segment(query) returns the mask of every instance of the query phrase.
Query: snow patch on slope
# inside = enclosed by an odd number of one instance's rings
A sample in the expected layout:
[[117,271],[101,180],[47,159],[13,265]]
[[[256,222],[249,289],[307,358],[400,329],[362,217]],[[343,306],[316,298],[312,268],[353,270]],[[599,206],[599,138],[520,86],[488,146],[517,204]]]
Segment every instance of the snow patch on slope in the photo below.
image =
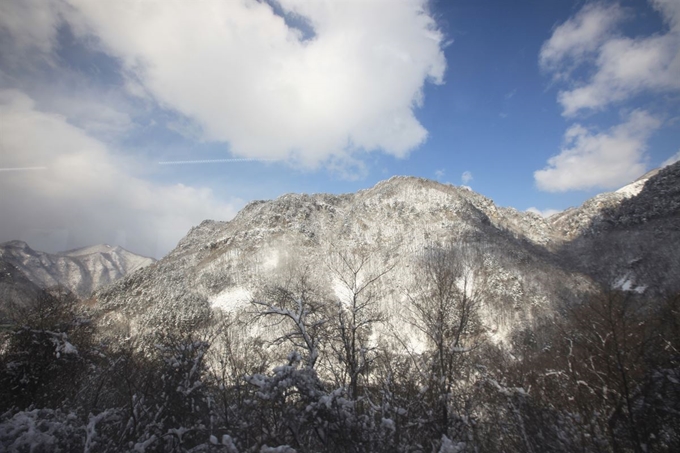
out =
[[636,285],[633,280],[634,276],[630,274],[622,275],[613,285],[613,289],[617,289],[623,291],[632,291],[640,294],[644,293],[648,286],[642,285]]
[[616,193],[622,194],[628,198],[638,195],[642,190],[647,180],[639,180],[625,186],[617,190]]
[[233,287],[225,290],[214,296],[208,299],[212,308],[217,308],[227,312],[236,311],[248,305],[250,302],[253,296],[251,291],[242,287]]

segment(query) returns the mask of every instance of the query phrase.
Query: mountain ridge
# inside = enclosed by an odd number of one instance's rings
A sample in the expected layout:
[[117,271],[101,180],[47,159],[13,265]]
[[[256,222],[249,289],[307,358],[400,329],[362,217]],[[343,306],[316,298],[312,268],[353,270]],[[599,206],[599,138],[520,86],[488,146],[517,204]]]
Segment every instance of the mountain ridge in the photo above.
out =
[[[102,276],[129,254],[138,258],[127,262],[126,275],[118,280],[103,278],[93,294],[107,324],[143,330],[162,325],[176,325],[208,316],[213,309],[231,310],[246,307],[250,299],[289,270],[304,265],[318,273],[317,284],[333,294],[338,284],[327,273],[329,256],[345,251],[362,249],[400,265],[379,284],[383,310],[396,314],[406,302],[405,290],[416,281],[417,258],[428,246],[443,246],[451,241],[464,241],[481,250],[489,273],[494,301],[484,308],[486,324],[499,341],[509,341],[513,331],[551,314],[567,299],[576,299],[599,284],[637,289],[650,287],[639,262],[657,262],[650,254],[641,259],[631,251],[624,260],[615,254],[629,233],[624,231],[612,251],[605,248],[607,227],[622,215],[616,210],[641,196],[646,201],[633,208],[633,218],[648,206],[656,206],[662,223],[665,213],[677,208],[680,164],[668,169],[653,171],[617,191],[600,194],[575,207],[546,218],[533,213],[497,206],[492,200],[467,188],[410,176],[395,176],[366,189],[346,194],[284,194],[272,200],[252,200],[230,221],[205,220],[190,230],[170,253],[152,265],[134,265],[145,259],[116,246],[102,244],[49,255],[62,260],[76,260],[79,267],[99,265]],[[31,251],[35,259],[51,262],[47,255],[32,251],[25,242],[13,241],[0,245],[0,258],[7,258],[6,248]],[[646,238],[657,254],[663,253],[656,238]],[[666,274],[677,269],[671,261]],[[661,196],[669,200],[650,203]],[[628,262],[636,262],[634,270]]]
[[[166,323],[187,322],[190,318],[203,316],[213,307],[225,308],[242,306],[265,285],[287,269],[301,264],[322,273],[327,269],[327,257],[342,250],[371,247],[376,256],[390,250],[389,259],[400,263],[398,269],[388,275],[380,285],[385,311],[397,313],[406,302],[404,289],[414,282],[415,257],[429,244],[445,244],[453,238],[470,238],[484,248],[489,268],[493,270],[495,302],[487,307],[490,329],[499,332],[498,339],[506,338],[507,318],[525,326],[549,307],[552,293],[562,284],[575,292],[586,291],[591,285],[587,277],[564,267],[550,250],[558,245],[545,219],[530,213],[523,213],[511,208],[499,208],[489,199],[470,190],[415,177],[394,177],[353,194],[286,194],[269,201],[252,201],[229,222],[208,220],[192,228],[171,252],[152,267],[146,268],[96,293],[101,309],[110,315],[107,322],[130,321],[133,329]],[[331,290],[338,284],[326,275],[319,284]],[[560,283],[552,282],[554,275]]]
[[95,290],[116,280],[131,272],[155,262],[154,258],[142,257],[117,246],[113,247],[105,244],[96,245],[52,254],[35,250],[23,241],[14,240],[0,244],[0,258],[13,266],[38,287],[46,288],[58,285],[63,286],[80,297],[87,297]]

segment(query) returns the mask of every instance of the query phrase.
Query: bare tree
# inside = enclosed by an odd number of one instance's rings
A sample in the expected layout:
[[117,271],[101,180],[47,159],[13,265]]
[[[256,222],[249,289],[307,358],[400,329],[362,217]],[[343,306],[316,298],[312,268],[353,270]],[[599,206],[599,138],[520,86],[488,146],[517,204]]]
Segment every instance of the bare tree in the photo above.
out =
[[332,276],[338,285],[338,301],[333,317],[332,329],[334,340],[330,346],[334,356],[342,366],[340,382],[347,386],[350,398],[354,399],[359,396],[359,382],[362,375],[366,373],[371,363],[374,347],[370,345],[369,339],[375,324],[383,321],[384,316],[378,305],[378,293],[376,286],[380,279],[392,270],[395,265],[382,257],[377,251],[364,247],[358,247],[348,251],[340,251],[331,255],[327,264]]
[[208,358],[210,378],[213,387],[214,397],[217,409],[225,426],[230,427],[239,425],[241,418],[240,409],[249,395],[245,376],[265,372],[269,366],[269,358],[265,350],[263,340],[253,333],[250,323],[250,316],[243,312],[222,313],[213,328],[215,332],[215,337],[208,352]]
[[422,259],[415,292],[408,294],[412,317],[411,324],[425,336],[427,350],[423,356],[426,369],[421,370],[426,380],[430,403],[437,407],[434,423],[439,435],[450,435],[449,430],[452,420],[450,406],[454,387],[459,380],[463,380],[464,358],[478,346],[481,332],[481,328],[478,318],[478,309],[488,286],[481,255],[477,249],[469,245],[451,244],[445,247],[428,246]]
[[636,407],[641,399],[640,389],[648,367],[648,355],[657,336],[647,325],[649,321],[646,311],[650,309],[642,299],[634,297],[628,292],[610,290],[589,298],[582,304],[570,309],[565,335],[568,346],[567,361],[567,371],[575,388],[574,395],[582,410],[608,413],[608,427],[615,450],[622,447],[616,443],[623,437],[631,444],[627,446],[638,452],[645,451],[645,445],[648,441],[643,434],[644,426],[636,416]]
[[267,326],[272,327],[283,322],[284,332],[273,341],[277,344],[288,342],[305,353],[305,363],[308,368],[314,368],[319,357],[321,343],[324,338],[323,332],[327,321],[327,301],[311,284],[308,268],[295,272],[284,284],[267,287],[251,301],[257,310],[257,318],[274,318],[274,323]]

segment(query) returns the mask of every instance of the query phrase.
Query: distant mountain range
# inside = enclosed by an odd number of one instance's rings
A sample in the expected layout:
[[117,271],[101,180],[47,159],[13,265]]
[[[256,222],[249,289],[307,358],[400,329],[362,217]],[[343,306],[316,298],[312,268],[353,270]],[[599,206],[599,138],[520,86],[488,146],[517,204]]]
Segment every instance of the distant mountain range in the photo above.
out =
[[601,286],[639,293],[680,289],[680,163],[648,174],[618,191],[599,195],[581,205],[545,219],[535,214],[496,206],[490,199],[465,188],[413,177],[393,177],[369,189],[346,195],[311,194],[287,194],[274,200],[250,202],[231,222],[207,220],[192,229],[171,253],[152,266],[145,267],[94,293],[107,321],[114,324],[123,321],[132,329],[156,328],[161,325],[189,322],[205,316],[211,309],[238,310],[267,285],[285,279],[292,269],[306,268],[331,296],[341,294],[337,279],[330,271],[334,254],[359,250],[374,256],[373,265],[393,268],[375,287],[387,325],[405,328],[399,319],[407,303],[407,293],[417,279],[417,260],[427,248],[465,239],[482,252],[490,292],[480,313],[491,337],[499,341],[510,341],[513,334],[554,313],[559,306]]
[[0,244],[0,302],[0,309],[9,303],[17,303],[22,304],[33,299],[43,289],[59,286],[67,289],[83,299],[90,296],[92,292],[109,284],[136,270],[154,263],[155,259],[137,255],[122,248],[105,245],[99,245],[53,254],[33,250],[23,241],[11,241]]

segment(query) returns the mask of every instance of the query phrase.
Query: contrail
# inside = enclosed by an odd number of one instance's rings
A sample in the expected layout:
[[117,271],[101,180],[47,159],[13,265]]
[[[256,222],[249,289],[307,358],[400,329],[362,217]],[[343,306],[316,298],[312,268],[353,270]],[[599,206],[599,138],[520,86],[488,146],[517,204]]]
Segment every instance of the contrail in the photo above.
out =
[[16,167],[0,168],[0,172],[21,171],[30,171],[41,170],[45,170],[48,168],[44,166],[37,166],[35,167]]
[[238,158],[234,159],[225,159],[203,160],[197,160],[175,161],[163,161],[157,163],[160,165],[170,165],[193,164],[220,163],[248,162],[259,162],[272,161],[272,159],[246,158]]

